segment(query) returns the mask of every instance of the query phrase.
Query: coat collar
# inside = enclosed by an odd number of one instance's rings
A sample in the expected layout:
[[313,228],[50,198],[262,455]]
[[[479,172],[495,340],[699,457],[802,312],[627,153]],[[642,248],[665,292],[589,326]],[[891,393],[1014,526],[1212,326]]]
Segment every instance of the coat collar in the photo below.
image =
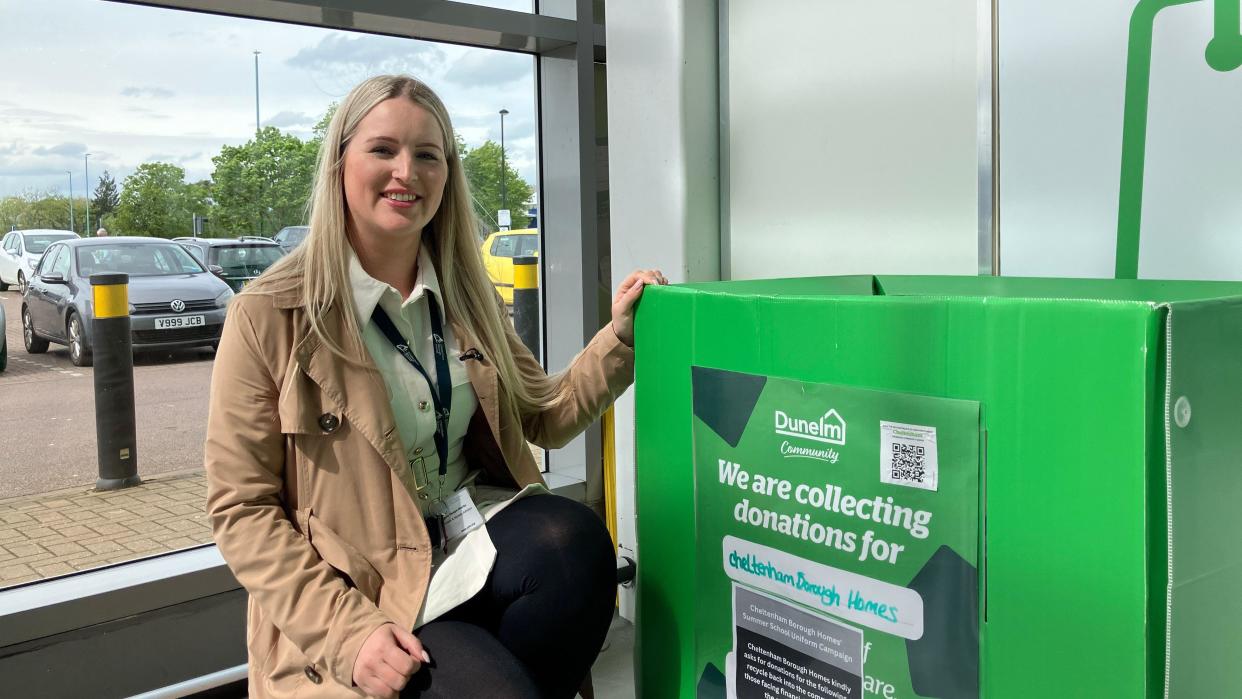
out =
[[417,265],[417,274],[414,287],[407,298],[402,299],[398,291],[390,285],[376,279],[367,273],[352,248],[348,250],[348,277],[353,299],[355,316],[359,325],[362,326],[369,322],[376,306],[383,302],[385,310],[391,315],[404,309],[407,305],[416,303],[428,295],[435,296],[439,307],[443,310],[444,304],[437,274],[426,245],[421,245]]
[[[323,344],[304,318],[300,324],[303,328],[302,337],[294,349],[294,357],[302,371],[341,409],[343,415],[392,467],[399,472],[406,467],[395,422],[382,376],[359,337],[346,337],[345,323],[339,307],[332,307],[323,316],[323,328],[329,336],[339,338],[346,351],[361,353],[362,363],[344,360]],[[480,354],[473,346],[472,334],[450,318],[449,322],[460,353],[474,351],[474,357],[466,361],[467,372],[494,439],[500,444],[498,375],[491,359]],[[300,282],[272,294],[275,307],[287,310],[303,309]]]

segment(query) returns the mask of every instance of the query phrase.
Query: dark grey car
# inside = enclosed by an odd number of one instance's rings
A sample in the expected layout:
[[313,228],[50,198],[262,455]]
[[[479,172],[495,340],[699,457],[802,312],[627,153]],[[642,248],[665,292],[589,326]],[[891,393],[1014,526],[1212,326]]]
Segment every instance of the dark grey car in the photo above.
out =
[[304,241],[309,232],[309,226],[286,226],[273,236],[273,240],[287,253],[291,252],[300,244]]
[[239,292],[285,254],[285,250],[275,243],[241,239],[183,238],[173,239],[192,253],[196,258],[227,283],[235,292]]
[[128,293],[133,347],[139,349],[204,346],[217,346],[227,305],[233,293],[227,284],[209,271],[178,243],[161,239],[133,237],[74,239],[49,246],[29,283],[21,305],[24,344],[29,353],[46,352],[49,342],[68,345],[74,365],[89,366],[91,361],[92,292],[88,277],[94,273],[123,272],[129,275]]

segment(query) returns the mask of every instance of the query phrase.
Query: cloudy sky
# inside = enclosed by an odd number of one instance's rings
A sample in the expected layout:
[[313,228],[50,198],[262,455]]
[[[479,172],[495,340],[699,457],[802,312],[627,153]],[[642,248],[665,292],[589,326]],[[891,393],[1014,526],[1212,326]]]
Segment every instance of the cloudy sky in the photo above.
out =
[[[305,139],[328,106],[363,78],[380,73],[408,73],[427,81],[448,105],[456,128],[470,147],[501,138],[499,110],[505,107],[505,142],[512,164],[528,182],[535,184],[536,158],[533,58],[518,54],[89,0],[0,0],[5,66],[0,73],[0,197],[35,190],[68,191],[71,171],[75,194],[81,195],[87,151],[92,189],[105,168],[120,181],[142,162],[169,161],[184,168],[190,181],[209,178],[220,146],[241,144],[253,136],[255,124],[254,50],[259,50],[260,121]],[[482,4],[530,6],[529,0],[493,0]]]

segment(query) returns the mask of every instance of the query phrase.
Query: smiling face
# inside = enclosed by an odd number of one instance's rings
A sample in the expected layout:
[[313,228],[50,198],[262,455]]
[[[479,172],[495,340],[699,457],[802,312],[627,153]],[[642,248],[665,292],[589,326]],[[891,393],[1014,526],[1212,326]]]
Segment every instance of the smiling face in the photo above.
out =
[[343,185],[351,234],[369,242],[399,244],[417,240],[440,206],[448,173],[443,137],[439,124],[430,112],[402,95],[379,102],[360,122],[343,155]]

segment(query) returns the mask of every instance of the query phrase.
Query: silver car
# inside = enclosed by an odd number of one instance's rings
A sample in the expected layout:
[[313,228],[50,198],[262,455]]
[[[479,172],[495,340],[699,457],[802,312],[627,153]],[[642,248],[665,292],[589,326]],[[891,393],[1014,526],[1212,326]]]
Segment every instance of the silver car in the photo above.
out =
[[23,339],[28,353],[46,352],[51,341],[69,346],[71,361],[78,366],[91,365],[91,332],[93,320],[92,290],[89,279],[92,274],[122,272],[129,275],[128,295],[133,348],[140,349],[204,346],[217,347],[227,306],[234,293],[226,283],[213,274],[176,242],[156,238],[112,237],[69,240],[55,243],[47,250],[30,280],[22,305]]
[[280,245],[283,250],[287,253],[291,252],[300,244],[304,241],[309,232],[309,226],[286,226],[273,236],[273,241]]

